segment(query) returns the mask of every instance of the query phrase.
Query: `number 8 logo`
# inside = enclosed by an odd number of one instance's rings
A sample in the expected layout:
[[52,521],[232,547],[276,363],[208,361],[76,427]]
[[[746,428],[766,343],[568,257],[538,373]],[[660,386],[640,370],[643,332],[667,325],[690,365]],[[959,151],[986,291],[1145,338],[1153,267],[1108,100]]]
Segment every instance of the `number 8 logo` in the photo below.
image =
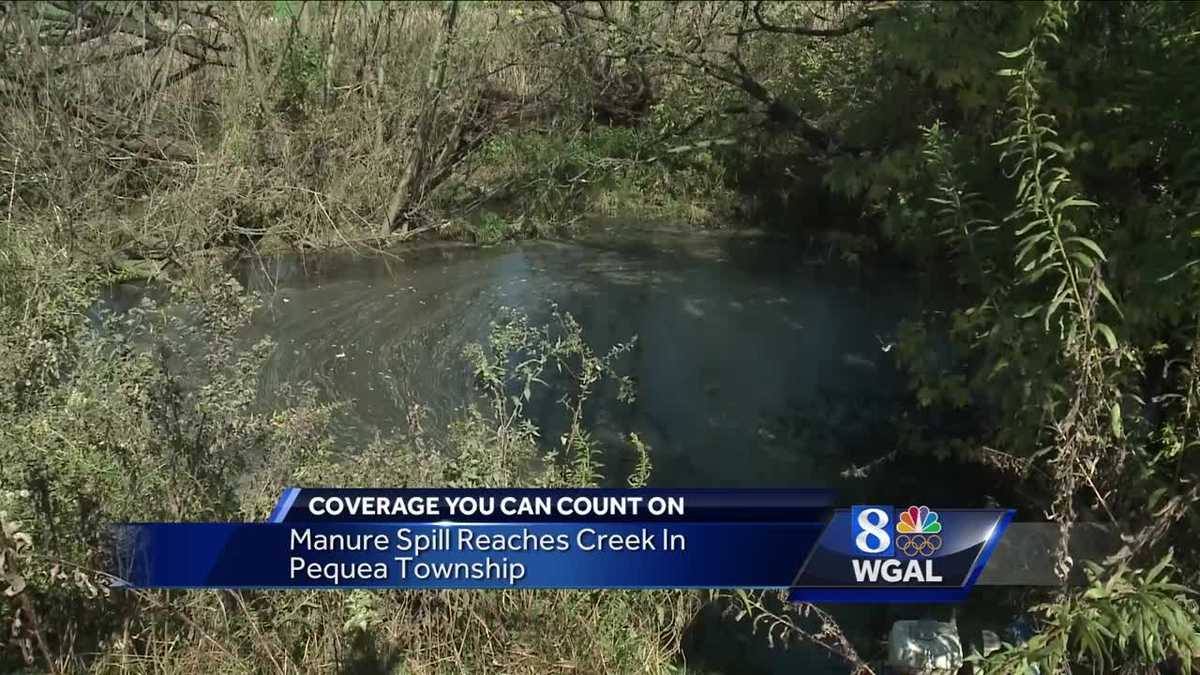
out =
[[891,509],[877,506],[855,506],[852,510],[852,529],[854,549],[861,554],[873,556],[891,556],[893,547],[893,542],[889,529],[891,525]]

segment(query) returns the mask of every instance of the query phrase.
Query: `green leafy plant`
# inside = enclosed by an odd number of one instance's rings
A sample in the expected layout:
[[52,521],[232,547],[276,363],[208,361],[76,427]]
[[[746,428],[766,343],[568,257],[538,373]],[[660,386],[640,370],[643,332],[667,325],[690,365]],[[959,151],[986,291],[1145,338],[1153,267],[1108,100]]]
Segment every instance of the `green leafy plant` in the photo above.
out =
[[999,226],[982,214],[988,206],[981,194],[971,190],[960,174],[946,130],[940,121],[923,128],[922,154],[928,167],[932,173],[934,194],[927,198],[936,208],[937,221],[940,227],[936,234],[943,239],[955,254],[963,259],[961,265],[974,271],[970,280],[986,292],[992,291],[990,277],[995,271],[990,262],[979,250],[981,238],[999,230]]
[[[616,384],[618,401],[633,402],[635,394],[632,379],[617,373],[616,361],[635,346],[636,339],[615,345],[605,353],[596,353],[584,340],[581,325],[569,314],[556,310],[552,312],[552,323],[538,327],[530,325],[528,317],[510,309],[501,320],[493,324],[489,349],[477,344],[468,345],[464,353],[490,403],[491,414],[499,423],[497,431],[503,435],[516,434],[528,444],[534,431],[523,413],[537,386],[547,386],[549,371],[566,376],[567,389],[559,400],[568,415],[567,429],[558,440],[558,448],[564,455],[566,463],[562,468],[562,480],[574,487],[596,486],[603,476],[599,451],[584,424],[585,405],[603,381],[610,380]],[[647,460],[638,479],[644,481],[649,474]],[[640,454],[645,451],[639,440],[633,444]],[[512,462],[502,456],[500,461]]]
[[1023,283],[1034,284],[1047,275],[1058,282],[1049,302],[1029,311],[1030,315],[1041,311],[1047,328],[1059,309],[1067,309],[1082,322],[1080,326],[1070,325],[1069,330],[1098,331],[1116,348],[1111,328],[1093,317],[1093,304],[1088,296],[1089,286],[1098,293],[1119,313],[1116,301],[1096,268],[1107,259],[1099,244],[1081,233],[1087,221],[1085,214],[1099,205],[1072,192],[1072,175],[1060,162],[1066,151],[1056,140],[1055,117],[1039,108],[1044,62],[1038,53],[1041,45],[1061,42],[1058,33],[1066,27],[1069,12],[1067,3],[1047,3],[1045,12],[1035,28],[1034,37],[1022,48],[1001,54],[1007,59],[1018,61],[1018,67],[1001,69],[999,74],[1014,81],[1009,92],[1011,123],[1009,134],[994,143],[1004,148],[1000,160],[1012,163],[1012,175],[1018,178],[1015,207],[1004,220],[1015,225],[1018,239],[1014,261]]
[[475,238],[477,242],[485,245],[498,243],[508,236],[520,230],[520,223],[507,221],[504,217],[490,210],[486,210],[481,213],[478,225],[475,229]]
[[1042,618],[1043,625],[1035,636],[1023,644],[1005,646],[998,652],[976,660],[977,671],[986,675],[1052,673],[1064,672],[1074,665],[1086,667],[1092,672],[1109,672],[1132,665],[1148,668],[1176,659],[1182,672],[1191,673],[1194,659],[1200,656],[1200,613],[1195,590],[1169,580],[1175,571],[1171,556],[1167,555],[1150,570],[1134,570],[1123,563],[1106,573],[1099,565],[1089,564],[1089,588],[1067,594],[1055,601],[1033,608]]
[[310,36],[300,35],[292,38],[278,48],[285,50],[281,57],[280,88],[280,108],[298,111],[310,104],[324,80],[324,63],[320,53]]

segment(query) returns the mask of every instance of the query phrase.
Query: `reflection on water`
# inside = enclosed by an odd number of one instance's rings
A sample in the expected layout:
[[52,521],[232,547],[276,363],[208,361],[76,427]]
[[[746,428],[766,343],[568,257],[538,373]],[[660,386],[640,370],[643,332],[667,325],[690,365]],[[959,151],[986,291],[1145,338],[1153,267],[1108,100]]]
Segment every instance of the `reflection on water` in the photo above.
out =
[[[243,280],[267,299],[255,328],[278,342],[262,382],[264,395],[286,382],[311,381],[331,400],[353,400],[348,418],[338,431],[345,443],[363,441],[404,428],[406,408],[416,401],[430,408],[435,420],[448,421],[471,394],[470,380],[461,353],[464,344],[485,339],[489,325],[505,306],[521,309],[536,322],[545,320],[554,304],[576,316],[594,349],[638,336],[637,348],[620,363],[639,385],[635,404],[598,403],[589,421],[598,437],[618,447],[620,435],[634,430],[653,447],[656,485],[772,486],[829,484],[843,466],[848,444],[877,442],[898,382],[878,336],[890,335],[903,312],[904,287],[894,283],[872,289],[804,265],[801,255],[779,240],[642,232],[636,240],[575,243],[530,242],[484,249],[439,245],[382,256],[278,257],[252,261],[242,268]],[[533,411],[551,439],[558,415],[554,396],[546,396]],[[609,464],[620,468],[624,456],[617,450]]]

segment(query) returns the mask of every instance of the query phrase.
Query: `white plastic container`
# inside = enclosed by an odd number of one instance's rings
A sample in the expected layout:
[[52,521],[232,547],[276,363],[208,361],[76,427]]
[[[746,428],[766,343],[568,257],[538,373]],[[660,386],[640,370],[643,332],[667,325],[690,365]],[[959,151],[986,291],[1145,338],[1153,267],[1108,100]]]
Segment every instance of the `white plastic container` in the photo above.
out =
[[896,621],[891,630],[888,647],[888,666],[894,672],[909,675],[953,675],[963,666],[963,652],[956,624],[924,620],[913,621]]

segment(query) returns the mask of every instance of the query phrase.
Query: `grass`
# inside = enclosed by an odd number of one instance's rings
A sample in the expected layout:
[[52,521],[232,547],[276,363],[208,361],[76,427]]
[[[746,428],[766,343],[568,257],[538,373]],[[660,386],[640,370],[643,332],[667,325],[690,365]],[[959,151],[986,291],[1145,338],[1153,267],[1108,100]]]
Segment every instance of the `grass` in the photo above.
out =
[[[318,3],[277,3],[271,7],[249,4],[226,8],[213,39],[222,48],[211,57],[222,64],[205,66],[163,88],[164,73],[185,73],[193,60],[170,47],[106,61],[136,37],[125,35],[77,47],[65,46],[41,52],[13,22],[0,22],[0,30],[14,46],[12,95],[3,107],[12,122],[0,136],[0,165],[8,175],[10,211],[64,222],[80,246],[99,256],[118,250],[152,258],[229,245],[306,249],[352,246],[375,239],[405,163],[416,151],[412,129],[424,110],[438,101],[427,154],[433,158],[409,217],[414,227],[482,220],[481,208],[501,215],[505,226],[457,227],[481,241],[559,233],[588,215],[706,225],[726,223],[734,200],[718,164],[705,152],[673,153],[654,123],[630,128],[597,123],[592,108],[612,85],[579,72],[583,45],[548,51],[542,46],[552,14],[490,3],[464,5],[454,34],[447,80],[436,97],[428,89],[427,75],[441,16],[438,4],[337,6]],[[43,71],[55,72],[56,87],[39,87]],[[154,9],[113,6],[135,18]]]
[[[500,671],[662,672],[673,668],[681,636],[702,598],[690,592],[509,591],[494,593],[127,591],[108,587],[105,523],[135,520],[260,520],[266,517],[281,485],[314,483],[347,486],[590,486],[601,480],[580,414],[598,381],[616,377],[621,348],[597,355],[580,338],[581,327],[565,314],[548,327],[533,326],[517,314],[498,321],[487,344],[473,346],[463,357],[479,374],[481,403],[452,424],[448,440],[433,441],[416,418],[408,434],[380,440],[349,460],[336,457],[329,432],[339,406],[319,404],[303,387],[290,393],[289,403],[269,412],[255,408],[255,382],[271,344],[241,352],[235,337],[255,306],[254,300],[212,263],[199,264],[185,276],[168,282],[173,302],[191,308],[187,316],[162,305],[144,304],[125,316],[108,318],[106,331],[90,330],[82,310],[92,293],[73,275],[49,276],[23,287],[11,264],[34,259],[6,257],[3,347],[6,368],[23,368],[23,375],[5,371],[0,434],[0,513],[6,529],[0,544],[11,600],[0,606],[0,621],[13,629],[15,649],[0,652],[0,668],[13,669],[25,660],[55,672],[311,672],[342,668],[414,673]],[[521,401],[508,398],[512,387],[536,381],[558,363],[589,376],[569,383],[563,394],[573,439],[562,456],[547,455]],[[643,484],[649,472],[645,447],[630,446],[642,459],[635,480]],[[28,247],[20,256],[47,254]]]
[[[721,226],[736,201],[722,161],[707,144],[684,145],[671,134],[687,123],[667,105],[632,111],[627,119],[601,119],[637,64],[611,56],[597,36],[575,35],[550,4],[463,3],[440,87],[431,76],[443,16],[441,3],[275,3],[169,6],[147,3],[87,3],[72,17],[29,2],[0,14],[0,37],[9,48],[0,69],[0,180],[5,227],[0,229],[0,550],[4,583],[0,622],[13,639],[0,650],[0,671],[29,667],[53,672],[282,673],[366,669],[387,672],[673,672],[679,667],[679,639],[704,597],[684,592],[323,593],[133,592],[108,587],[106,524],[131,520],[257,520],[265,517],[281,485],[298,484],[417,486],[593,486],[603,478],[581,416],[595,381],[574,381],[566,395],[570,443],[549,453],[510,388],[538,374],[506,369],[511,353],[617,381],[617,356],[588,351],[576,323],[565,315],[550,327],[531,327],[516,316],[497,324],[492,340],[463,356],[479,377],[483,402],[452,423],[449,435],[425,434],[417,420],[408,434],[380,440],[350,460],[335,458],[330,437],[339,411],[298,386],[275,411],[260,410],[253,395],[270,342],[246,348],[236,340],[257,302],[221,269],[223,251],[370,246],[389,242],[378,234],[403,168],[416,157],[426,164],[404,225],[491,244],[508,239],[577,232],[592,217]],[[114,281],[154,276],[169,300],[146,303],[121,316],[96,316],[95,298]],[[709,95],[687,72],[663,74],[661,96],[701,101]],[[650,471],[648,448],[630,439],[638,470],[627,482],[643,485]],[[422,146],[414,130],[426,118],[431,138]],[[88,29],[85,11],[111,13]],[[622,4],[615,15],[631,20],[636,10]]]
[[[330,432],[339,411],[298,387],[276,411],[256,407],[256,377],[272,345],[240,346],[236,337],[258,302],[222,270],[217,252],[230,247],[310,249],[373,243],[402,163],[416,150],[410,129],[432,97],[426,80],[442,13],[434,4],[337,6],[311,3],[224,7],[220,23],[198,22],[186,35],[225,46],[206,55],[219,62],[160,85],[195,62],[173,41],[125,58],[118,55],[145,38],[125,33],[63,47],[39,44],[6,14],[0,24],[9,52],[0,157],[7,186],[0,251],[0,475],[0,556],[8,595],[0,605],[0,622],[14,638],[0,653],[0,670],[30,666],[54,672],[307,672],[363,668],[391,672],[664,672],[675,668],[682,633],[702,598],[680,592],[327,593],[159,592],[113,590],[105,573],[106,523],[134,520],[262,520],[283,485],[594,485],[601,477],[586,431],[578,426],[592,383],[575,382],[568,415],[576,432],[563,457],[547,455],[530,420],[501,393],[526,372],[505,373],[506,355],[517,350],[617,377],[611,358],[588,351],[569,316],[550,328],[534,328],[514,317],[497,326],[492,342],[466,355],[477,369],[487,363],[482,404],[453,423],[448,439],[436,442],[416,424],[407,436],[381,439],[351,460],[335,459]],[[556,88],[578,55],[528,60],[543,18],[522,16],[501,5],[483,3],[463,9],[429,151],[456,157],[448,174],[424,190],[412,217],[423,223],[449,222],[478,243],[559,232],[581,213],[678,216],[704,184],[667,182],[683,165],[644,155],[648,132],[588,124],[589,84]],[[146,303],[121,316],[94,316],[93,301],[107,284],[158,269],[167,304]],[[155,6],[96,5],[131,20],[174,21]],[[62,21],[30,6],[17,8],[31,23]],[[646,448],[639,446],[638,482],[649,473]],[[553,120],[538,111],[553,104]]]

